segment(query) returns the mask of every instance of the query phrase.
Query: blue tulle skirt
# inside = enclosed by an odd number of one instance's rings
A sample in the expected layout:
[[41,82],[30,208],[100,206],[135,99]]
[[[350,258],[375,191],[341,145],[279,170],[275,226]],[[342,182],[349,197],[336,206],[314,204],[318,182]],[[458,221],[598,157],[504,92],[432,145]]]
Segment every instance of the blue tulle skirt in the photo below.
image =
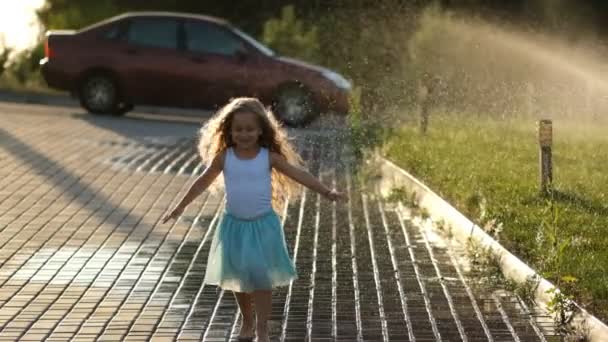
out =
[[270,290],[276,287],[289,285],[291,281],[297,279],[297,274],[295,266],[289,256],[280,219],[273,210],[257,218],[250,220],[237,218],[229,213],[225,213],[219,226],[215,231],[208,257],[204,283],[211,285],[217,285],[223,289],[238,292],[251,292],[255,290]]

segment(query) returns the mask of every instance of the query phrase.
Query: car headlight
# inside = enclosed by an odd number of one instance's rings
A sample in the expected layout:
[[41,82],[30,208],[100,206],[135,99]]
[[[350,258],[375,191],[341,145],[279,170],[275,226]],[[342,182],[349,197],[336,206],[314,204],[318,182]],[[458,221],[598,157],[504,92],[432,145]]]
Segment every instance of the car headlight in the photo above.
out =
[[323,76],[334,83],[339,88],[347,90],[351,89],[351,83],[338,73],[329,70],[325,70],[324,72],[323,70]]

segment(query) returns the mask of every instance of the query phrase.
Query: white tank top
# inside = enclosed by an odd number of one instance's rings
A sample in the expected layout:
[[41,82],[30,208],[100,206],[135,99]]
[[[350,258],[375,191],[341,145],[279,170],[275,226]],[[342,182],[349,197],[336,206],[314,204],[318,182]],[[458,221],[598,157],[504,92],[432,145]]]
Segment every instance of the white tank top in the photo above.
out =
[[272,209],[271,178],[271,174],[269,156],[269,151],[265,148],[261,148],[256,157],[252,159],[239,159],[235,154],[232,148],[228,148],[225,158],[223,173],[227,200],[226,205],[226,209],[228,213],[239,218],[250,219],[258,217],[266,213]]

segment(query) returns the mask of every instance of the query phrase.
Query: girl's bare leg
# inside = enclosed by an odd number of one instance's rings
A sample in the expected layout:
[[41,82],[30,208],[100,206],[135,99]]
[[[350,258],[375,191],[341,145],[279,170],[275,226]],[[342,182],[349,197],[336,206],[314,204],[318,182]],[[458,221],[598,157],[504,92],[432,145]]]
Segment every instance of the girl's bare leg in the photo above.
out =
[[256,310],[256,333],[258,342],[269,342],[269,338],[268,331],[267,322],[270,317],[272,304],[272,290],[258,290],[253,292],[253,296]]
[[252,294],[248,293],[240,292],[234,292],[235,297],[238,303],[242,317],[242,321],[241,328],[239,335],[241,337],[252,337],[254,330],[254,317],[252,305]]

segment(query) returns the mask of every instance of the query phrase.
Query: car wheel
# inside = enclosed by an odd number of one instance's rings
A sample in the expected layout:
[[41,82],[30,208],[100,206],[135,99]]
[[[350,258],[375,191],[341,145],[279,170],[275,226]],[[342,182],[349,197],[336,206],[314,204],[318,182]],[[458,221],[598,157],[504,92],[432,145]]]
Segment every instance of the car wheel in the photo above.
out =
[[300,127],[305,125],[312,121],[318,114],[315,102],[310,91],[300,84],[291,84],[286,86],[281,87],[277,93],[273,102],[273,111],[277,118],[289,126],[296,127]]
[[117,116],[122,116],[126,114],[128,112],[132,110],[133,110],[134,106],[133,104],[124,103],[120,103],[112,112],[112,115]]
[[79,94],[81,105],[90,112],[94,114],[111,114],[117,111],[119,102],[118,89],[113,79],[107,75],[101,74],[93,74],[84,79],[80,87],[80,92]]

